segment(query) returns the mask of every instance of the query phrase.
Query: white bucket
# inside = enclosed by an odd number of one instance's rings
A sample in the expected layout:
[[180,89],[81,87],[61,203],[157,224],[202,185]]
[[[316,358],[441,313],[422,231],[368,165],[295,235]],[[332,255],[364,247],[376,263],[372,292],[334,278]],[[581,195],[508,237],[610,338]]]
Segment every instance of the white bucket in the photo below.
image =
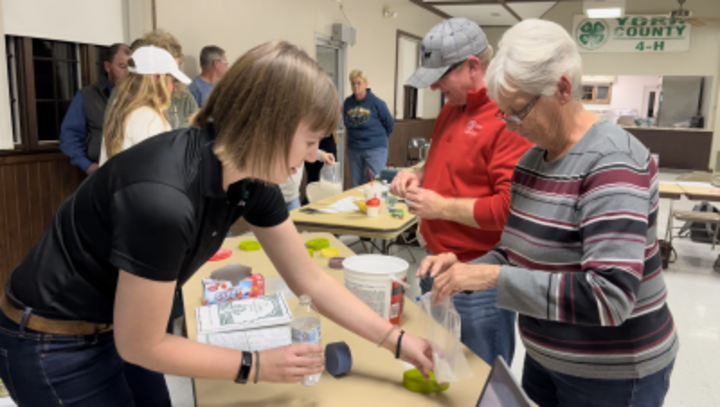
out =
[[381,316],[395,325],[401,324],[404,301],[404,294],[409,264],[404,260],[393,256],[375,255],[359,255],[343,260],[345,287]]

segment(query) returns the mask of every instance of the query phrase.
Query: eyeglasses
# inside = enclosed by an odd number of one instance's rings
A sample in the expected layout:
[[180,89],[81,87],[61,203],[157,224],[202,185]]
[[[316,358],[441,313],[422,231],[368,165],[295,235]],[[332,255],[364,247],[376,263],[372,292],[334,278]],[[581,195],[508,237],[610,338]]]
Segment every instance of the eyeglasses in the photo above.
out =
[[464,60],[450,66],[448,69],[438,80],[440,80],[444,78],[453,71],[462,65],[466,60]]
[[539,99],[540,99],[541,95],[538,95],[529,101],[517,114],[508,116],[506,113],[500,110],[495,114],[495,117],[507,123],[509,122],[515,125],[519,125],[523,123],[522,122],[529,114]]

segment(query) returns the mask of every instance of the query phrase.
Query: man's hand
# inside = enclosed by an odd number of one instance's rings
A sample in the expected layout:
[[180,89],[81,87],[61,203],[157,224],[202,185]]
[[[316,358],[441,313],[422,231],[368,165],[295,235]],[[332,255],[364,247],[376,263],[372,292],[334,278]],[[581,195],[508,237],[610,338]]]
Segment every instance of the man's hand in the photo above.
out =
[[411,214],[418,216],[423,219],[436,219],[441,218],[445,202],[445,198],[444,198],[432,190],[416,187],[410,187],[405,196],[408,207]]
[[418,173],[414,171],[400,171],[394,178],[390,186],[389,192],[392,194],[401,198],[405,198],[409,188],[419,188],[421,183],[420,177]]
[[335,163],[335,158],[332,153],[323,152],[322,154],[321,152],[321,157],[320,161],[321,161],[327,165],[328,167],[332,167]]
[[459,261],[454,253],[443,253],[436,256],[427,256],[422,262],[416,273],[416,277],[421,278],[425,278],[429,272],[429,277],[433,278],[442,273]]
[[88,176],[89,175],[90,175],[98,169],[99,167],[98,163],[92,163],[88,168],[86,172]]
[[482,291],[496,286],[501,266],[495,265],[456,263],[434,279],[433,290],[433,302],[436,306],[441,303],[447,298],[451,297],[462,291]]

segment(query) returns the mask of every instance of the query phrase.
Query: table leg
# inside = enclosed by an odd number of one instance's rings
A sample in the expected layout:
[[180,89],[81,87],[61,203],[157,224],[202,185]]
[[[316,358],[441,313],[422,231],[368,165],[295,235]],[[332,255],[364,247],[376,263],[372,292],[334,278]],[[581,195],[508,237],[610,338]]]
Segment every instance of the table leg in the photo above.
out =
[[665,236],[665,240],[672,246],[673,220],[673,216],[674,200],[670,198],[670,205],[669,209],[667,227]]

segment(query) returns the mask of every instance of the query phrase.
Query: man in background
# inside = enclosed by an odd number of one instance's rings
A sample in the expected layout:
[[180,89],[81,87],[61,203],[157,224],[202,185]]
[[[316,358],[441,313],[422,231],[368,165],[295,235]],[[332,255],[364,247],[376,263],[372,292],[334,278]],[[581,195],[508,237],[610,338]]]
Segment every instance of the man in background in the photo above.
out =
[[228,63],[224,50],[217,46],[212,45],[204,47],[201,51],[200,58],[201,72],[192,82],[188,88],[194,97],[199,107],[203,106],[214,86],[223,74],[227,71]]
[[[407,200],[409,212],[420,217],[419,239],[430,253],[437,256],[444,253],[466,262],[479,258],[497,245],[509,214],[511,177],[518,161],[532,145],[516,133],[508,131],[496,103],[487,96],[485,77],[493,52],[482,29],[475,23],[462,17],[442,21],[431,30],[422,41],[422,65],[408,81],[408,85],[442,92],[447,101],[438,116],[432,132],[432,143],[424,166],[399,173],[392,182],[390,192]],[[516,313],[496,307],[496,289],[469,293],[459,293],[452,300],[461,318],[461,341],[491,366],[498,354],[510,365],[514,354]],[[420,284],[423,294],[433,288],[426,261],[417,270],[424,277]]]
[[77,92],[69,107],[61,126],[60,141],[60,149],[70,158],[71,164],[78,167],[89,175],[97,169],[102,141],[102,135],[105,112],[110,94],[117,81],[127,73],[130,51],[126,44],[117,43],[112,45],[106,53],[103,62],[107,76],[99,79],[95,84],[87,86]]

